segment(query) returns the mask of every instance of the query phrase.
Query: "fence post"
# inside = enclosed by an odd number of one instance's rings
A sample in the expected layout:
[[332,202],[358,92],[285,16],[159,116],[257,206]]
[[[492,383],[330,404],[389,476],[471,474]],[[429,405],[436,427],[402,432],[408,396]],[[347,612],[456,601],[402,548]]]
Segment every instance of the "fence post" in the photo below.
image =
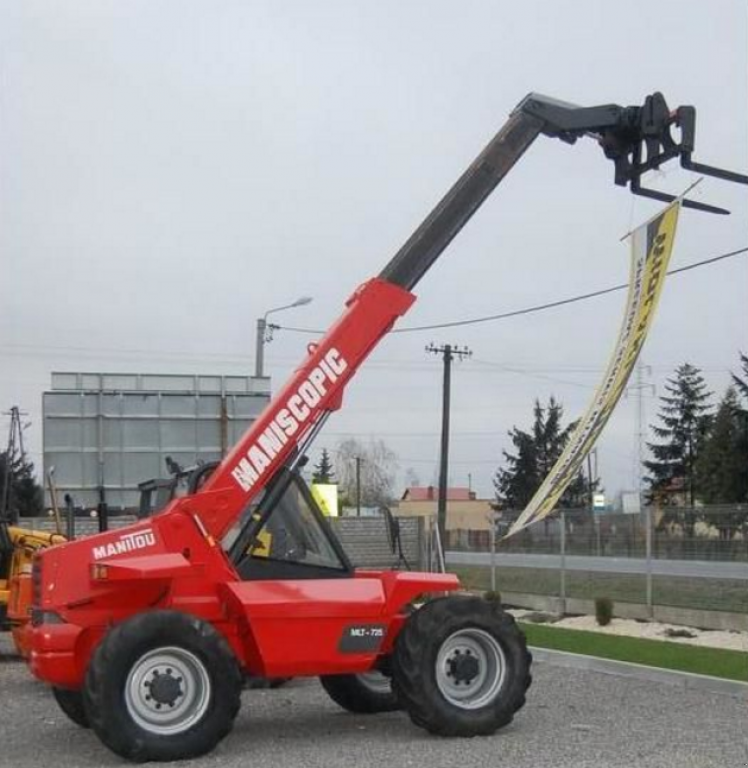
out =
[[653,618],[654,613],[653,598],[652,559],[653,521],[652,508],[650,503],[645,506],[645,523],[646,569],[646,600],[647,614],[650,619]]
[[560,575],[560,611],[561,615],[566,615],[566,518],[565,511],[562,509],[560,516],[560,554],[561,558]]
[[69,541],[73,541],[75,538],[75,529],[76,525],[75,516],[75,511],[73,497],[69,494],[65,494],[64,499],[66,507],[66,535]]
[[494,594],[496,590],[496,534],[495,513],[489,513],[490,529],[489,535],[490,537],[490,567],[491,573],[490,578],[491,586],[491,590]]

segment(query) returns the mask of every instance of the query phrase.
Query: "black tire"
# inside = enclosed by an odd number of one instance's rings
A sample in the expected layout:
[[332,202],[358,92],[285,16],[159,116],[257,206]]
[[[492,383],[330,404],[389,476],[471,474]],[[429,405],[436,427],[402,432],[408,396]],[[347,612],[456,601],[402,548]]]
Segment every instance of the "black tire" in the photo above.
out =
[[394,711],[402,708],[392,688],[391,680],[380,673],[370,673],[365,675],[350,674],[321,676],[320,681],[323,687],[332,700],[347,711],[358,714],[371,714]]
[[73,723],[83,728],[90,728],[90,723],[85,709],[82,691],[78,691],[53,687],[52,690],[54,698],[62,711]]
[[209,624],[197,618],[174,611],[156,611],[138,615],[114,627],[96,649],[87,672],[84,699],[91,727],[107,747],[120,756],[135,761],[165,761],[194,758],[211,751],[230,731],[239,709],[243,681],[237,661],[225,638]]
[[527,649],[525,638],[510,615],[504,612],[500,605],[480,598],[456,595],[431,601],[411,615],[397,638],[393,662],[393,689],[414,723],[434,734],[461,737],[491,734],[510,723],[515,713],[524,705],[526,692],[532,681],[530,670],[532,658]]
[[250,676],[245,679],[244,685],[245,689],[252,690],[259,690],[276,689],[285,685],[291,678],[268,678],[262,677]]

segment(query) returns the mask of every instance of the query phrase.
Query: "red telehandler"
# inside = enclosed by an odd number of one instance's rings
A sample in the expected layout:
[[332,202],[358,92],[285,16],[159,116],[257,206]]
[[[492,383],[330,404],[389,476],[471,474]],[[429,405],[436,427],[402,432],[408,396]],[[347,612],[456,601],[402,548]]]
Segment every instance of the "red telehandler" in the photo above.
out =
[[[508,724],[523,705],[531,681],[530,658],[523,635],[497,603],[458,593],[460,585],[455,575],[354,570],[298,473],[306,452],[330,413],[340,407],[345,386],[371,351],[415,301],[412,289],[540,133],[572,143],[582,136],[594,136],[615,165],[615,182],[654,199],[672,200],[672,196],[640,187],[642,174],[677,156],[684,168],[746,184],[748,177],[692,162],[696,110],[687,106],[671,112],[658,92],[637,107],[606,106],[582,108],[535,94],[525,97],[493,139],[379,275],[356,289],[342,314],[226,458],[193,479],[190,493],[169,503],[162,513],[127,528],[43,550],[35,559],[30,662],[34,674],[51,686],[61,707],[79,725],[90,726],[112,751],[135,761],[188,759],[209,751],[229,732],[239,708],[243,676],[282,677],[320,676],[326,690],[343,708],[362,713],[402,707],[416,725],[444,736],[487,735]],[[685,201],[684,206],[714,213],[728,212],[699,202]],[[414,608],[417,597],[442,594]]]

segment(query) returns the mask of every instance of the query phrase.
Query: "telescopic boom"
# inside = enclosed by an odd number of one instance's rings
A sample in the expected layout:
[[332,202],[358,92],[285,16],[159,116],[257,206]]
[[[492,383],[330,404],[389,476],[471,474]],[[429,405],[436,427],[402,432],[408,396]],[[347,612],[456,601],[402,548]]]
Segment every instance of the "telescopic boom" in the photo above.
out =
[[[347,302],[345,312],[316,345],[311,345],[309,356],[196,494],[175,501],[164,513],[178,508],[195,516],[211,536],[221,539],[253,498],[316,432],[324,416],[340,407],[345,385],[384,335],[415,300],[412,290],[467,222],[540,134],[574,144],[581,137],[596,138],[606,156],[615,164],[615,184],[630,187],[632,193],[668,202],[675,196],[641,186],[642,175],[678,156],[683,168],[748,185],[748,176],[693,162],[696,109],[686,106],[670,111],[661,93],[652,94],[639,107],[608,105],[584,108],[533,93],[521,101],[505,124],[377,277],[362,285]],[[685,199],[683,206],[705,212],[727,214],[723,208]]]

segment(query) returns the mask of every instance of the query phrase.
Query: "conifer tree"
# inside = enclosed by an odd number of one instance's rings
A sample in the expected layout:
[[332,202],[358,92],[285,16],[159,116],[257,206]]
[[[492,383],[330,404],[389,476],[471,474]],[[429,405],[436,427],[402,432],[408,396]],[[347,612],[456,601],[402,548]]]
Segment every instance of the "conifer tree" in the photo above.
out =
[[[528,432],[515,427],[508,433],[516,449],[515,453],[504,452],[505,466],[499,468],[494,477],[494,486],[498,505],[508,509],[521,510],[526,506],[560,456],[576,424],[562,427],[563,406],[551,396],[547,406],[543,407],[537,399],[533,411],[533,425]],[[588,504],[590,490],[588,481],[580,473],[565,491],[559,502],[560,507],[582,507]]]
[[746,453],[745,433],[746,429],[744,411],[741,410],[735,387],[729,387],[716,413],[711,430],[695,463],[695,471],[696,485],[699,490],[699,500],[707,504],[728,504],[748,502],[748,457]]
[[320,484],[328,484],[334,482],[334,472],[332,462],[326,448],[323,448],[320,460],[315,466],[312,478],[312,482]]
[[673,488],[680,482],[690,506],[694,505],[698,490],[694,473],[694,467],[705,441],[712,420],[710,400],[712,396],[698,368],[686,363],[676,368],[675,377],[668,380],[665,386],[668,394],[660,397],[661,404],[658,425],[652,425],[653,432],[661,441],[647,444],[653,458],[643,463],[649,474],[646,479],[650,487],[650,497],[669,488]]
[[[7,498],[7,508],[5,512],[7,519],[15,521],[19,517],[37,516],[43,512],[43,491],[34,476],[34,468],[32,463],[19,455],[9,457],[7,452],[1,452],[0,457],[0,500]],[[4,486],[7,474],[9,487],[6,496]],[[10,464],[6,472],[6,466],[9,462]],[[0,509],[0,514],[4,510]]]

